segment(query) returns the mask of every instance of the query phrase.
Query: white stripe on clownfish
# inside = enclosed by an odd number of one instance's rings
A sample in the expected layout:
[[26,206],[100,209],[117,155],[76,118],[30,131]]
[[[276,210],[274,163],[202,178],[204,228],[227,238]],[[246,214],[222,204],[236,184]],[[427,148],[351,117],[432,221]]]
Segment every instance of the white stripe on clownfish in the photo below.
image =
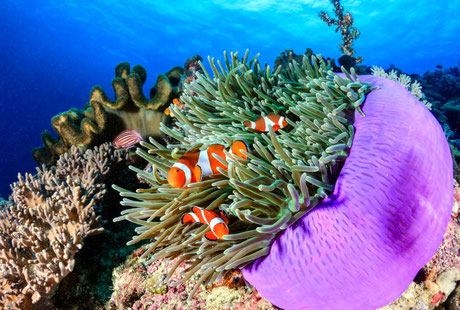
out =
[[264,117],[265,125],[265,131],[268,132],[269,130],[269,126],[274,127],[275,124],[276,126],[276,123],[271,120],[271,119],[266,116]]
[[196,222],[200,222],[200,220],[197,215],[193,212],[189,212],[191,213],[186,213],[188,214],[192,216],[192,217],[195,221]]
[[204,213],[204,210],[201,208],[199,208],[200,212],[201,212],[201,216],[207,225],[209,225],[208,219],[207,218]]
[[210,162],[208,153],[208,149],[200,151],[200,152],[197,164],[195,165],[200,166],[200,167],[202,174],[202,176],[207,176],[213,174],[213,173]]
[[250,126],[248,126],[249,128],[254,129],[255,129],[256,125],[257,124],[253,121],[248,121],[250,122]]
[[192,175],[191,171],[188,166],[182,163],[178,162],[177,162],[172,166],[181,169],[184,173],[186,178],[185,182],[184,187],[188,186],[191,182],[191,175]]
[[280,116],[280,118],[277,123],[280,127],[281,128],[283,128],[283,122],[285,119],[285,117],[284,116]]
[[224,223],[222,224],[226,225],[225,221],[221,218],[220,217],[216,217],[212,219],[211,218],[211,222],[207,224],[210,226],[211,231],[213,231],[213,233],[217,235],[214,231],[215,224],[216,225],[220,223]]

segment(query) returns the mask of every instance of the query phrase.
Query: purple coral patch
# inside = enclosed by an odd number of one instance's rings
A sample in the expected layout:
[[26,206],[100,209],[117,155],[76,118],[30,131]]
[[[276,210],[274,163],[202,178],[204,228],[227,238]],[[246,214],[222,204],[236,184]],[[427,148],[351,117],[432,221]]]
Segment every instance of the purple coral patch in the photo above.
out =
[[450,150],[440,125],[429,111],[403,87],[395,82],[375,76],[360,76],[361,80],[380,87],[367,96],[363,109],[366,118],[356,113],[354,141],[350,153],[338,179],[334,192],[315,209],[281,234],[273,244],[269,255],[244,268],[243,275],[264,297],[274,304],[285,309],[373,309],[386,305],[403,293],[418,272],[433,256],[441,242],[449,220],[453,203],[453,171]]

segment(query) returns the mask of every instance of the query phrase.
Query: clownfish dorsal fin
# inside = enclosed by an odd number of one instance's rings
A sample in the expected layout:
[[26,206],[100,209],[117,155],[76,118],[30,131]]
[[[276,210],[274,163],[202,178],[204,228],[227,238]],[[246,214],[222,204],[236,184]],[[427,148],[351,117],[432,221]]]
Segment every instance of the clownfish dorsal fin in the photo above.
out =
[[198,165],[196,165],[193,169],[193,173],[195,180],[195,182],[200,182],[202,178],[202,170],[200,166]]
[[215,241],[217,240],[217,236],[211,231],[210,231],[205,234],[205,238],[211,241]]
[[229,221],[224,212],[222,211],[221,210],[220,215],[222,219],[225,223],[226,224],[228,225]]

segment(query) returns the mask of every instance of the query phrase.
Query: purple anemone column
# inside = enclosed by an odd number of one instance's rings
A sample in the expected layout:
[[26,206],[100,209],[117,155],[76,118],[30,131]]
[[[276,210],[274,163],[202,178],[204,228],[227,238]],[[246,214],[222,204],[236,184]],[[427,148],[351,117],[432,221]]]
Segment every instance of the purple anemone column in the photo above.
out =
[[360,76],[361,80],[380,87],[367,96],[363,109],[365,118],[356,113],[355,127],[356,131],[351,150],[336,184],[335,191],[316,208],[276,238],[267,257],[258,260],[243,270],[244,278],[257,288],[261,295],[277,306],[286,309],[374,309],[390,303],[402,294],[418,272],[433,256],[441,242],[449,220],[453,203],[453,170],[450,150],[440,125],[429,111],[402,86],[395,82],[375,76]]

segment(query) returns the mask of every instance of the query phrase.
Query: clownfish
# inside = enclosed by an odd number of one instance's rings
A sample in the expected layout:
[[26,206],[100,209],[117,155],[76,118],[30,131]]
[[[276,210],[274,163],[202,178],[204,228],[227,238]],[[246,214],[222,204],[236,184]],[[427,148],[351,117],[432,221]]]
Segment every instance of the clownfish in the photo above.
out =
[[220,216],[216,213],[212,211],[204,209],[194,206],[192,208],[192,212],[187,213],[182,216],[181,221],[182,224],[187,223],[191,223],[198,222],[209,225],[211,230],[205,234],[206,239],[213,241],[219,239],[223,239],[223,235],[224,236],[229,234],[229,230],[227,225],[229,221],[225,215],[221,210]]
[[[219,167],[227,171],[227,168],[218,161],[212,154],[215,154],[226,160],[226,156],[224,152],[225,146],[217,144],[214,144],[209,146],[206,150],[186,152],[168,171],[168,182],[172,187],[181,188],[189,186],[192,183],[200,182],[202,177],[218,173],[220,172],[216,169]],[[243,140],[235,140],[231,147],[231,153],[247,160],[247,156],[240,152],[243,150],[248,152],[248,146]]]
[[274,114],[270,114],[264,117],[260,116],[254,121],[248,121],[248,120],[243,122],[244,126],[258,131],[264,132],[268,132],[269,130],[269,125],[272,126],[274,131],[276,131],[288,125],[288,124],[283,116],[279,116]]

